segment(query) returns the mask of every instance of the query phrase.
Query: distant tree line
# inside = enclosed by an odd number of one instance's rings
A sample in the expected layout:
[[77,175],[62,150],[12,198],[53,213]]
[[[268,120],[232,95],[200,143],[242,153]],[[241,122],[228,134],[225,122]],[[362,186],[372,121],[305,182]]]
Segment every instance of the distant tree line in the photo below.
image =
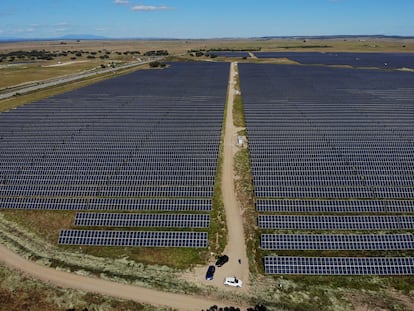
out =
[[210,52],[208,52],[204,50],[192,50],[192,52],[190,52],[190,56],[197,57],[205,56],[207,57],[214,58],[219,57],[215,54]]
[[[0,53],[0,62],[7,61],[12,62],[16,60],[28,60],[32,61],[39,60],[52,60],[58,57],[67,57],[69,54],[72,55],[71,59],[74,60],[78,57],[82,57],[85,54],[87,58],[92,59],[96,58],[99,53],[99,58],[103,60],[105,59],[109,59],[110,51],[103,50],[95,51],[74,50],[70,51],[55,51],[39,50],[35,50],[27,51],[19,50],[17,51],[13,51],[6,53]],[[138,51],[127,51],[123,52],[114,52],[120,55],[138,55],[142,54]]]
[[144,56],[168,56],[169,54],[167,50],[151,50],[153,51],[148,51],[144,53]]

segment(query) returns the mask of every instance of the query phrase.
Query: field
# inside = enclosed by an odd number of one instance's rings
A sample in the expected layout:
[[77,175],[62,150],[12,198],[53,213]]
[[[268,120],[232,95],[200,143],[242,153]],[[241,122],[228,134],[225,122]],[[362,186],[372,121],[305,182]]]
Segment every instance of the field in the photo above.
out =
[[[263,263],[263,259],[315,257],[322,258],[413,257],[412,241],[399,241],[413,232],[414,188],[412,177],[412,123],[413,73],[390,70],[337,68],[326,66],[291,65],[289,60],[247,58],[236,50],[286,51],[409,52],[414,48],[411,41],[387,40],[338,40],[270,40],[254,40],[143,42],[118,42],[118,51],[167,49],[172,54],[185,54],[187,50],[233,50],[219,54],[216,58],[186,54],[174,58],[164,70],[140,71],[36,102],[1,115],[2,137],[1,196],[4,232],[9,230],[27,239],[26,231],[35,233],[33,246],[34,258],[54,267],[63,265],[74,271],[88,267],[94,275],[104,273],[105,268],[77,265],[74,258],[81,254],[117,261],[119,270],[107,272],[113,277],[166,289],[163,278],[178,292],[207,292],[211,290],[172,279],[175,271],[205,263],[224,249],[226,232],[218,177],[221,171],[220,146],[229,61],[239,61],[240,82],[234,87],[241,92],[236,94],[233,117],[240,134],[248,137],[248,149],[243,149],[235,155],[236,190],[244,213],[251,277],[251,289],[242,299],[260,300],[275,308],[298,310],[348,310],[366,307],[410,309],[413,279],[409,276],[390,278],[372,275],[400,274],[377,263],[374,269],[356,276],[353,270],[333,267],[325,276],[316,275],[321,267],[304,265],[300,271],[288,264],[275,272]],[[131,248],[131,239],[90,237],[91,229],[117,231],[123,234],[143,229],[153,236],[157,232],[208,232],[208,248]],[[94,224],[87,214],[87,223],[74,225],[76,211],[105,212],[105,216],[121,212],[140,217],[128,223],[118,215],[110,221],[100,219]],[[184,213],[193,216],[207,215],[211,228],[172,228],[161,223],[173,223]],[[115,42],[39,43],[51,50],[59,47],[88,49],[92,51],[115,48]],[[393,237],[392,241],[337,242],[329,239],[343,233],[349,237]],[[56,246],[62,227],[79,234],[76,246]],[[123,259],[148,265],[149,274],[141,277],[129,275]],[[58,65],[42,72],[32,71],[37,79],[63,74]],[[67,253],[68,262],[46,255],[48,251]],[[86,62],[65,66],[67,70],[85,70]],[[7,49],[28,48],[31,43],[20,43]],[[17,84],[27,67],[10,80]],[[322,242],[302,240],[320,234]],[[281,241],[264,243],[265,233],[267,238]],[[117,246],[95,247],[109,242]],[[48,243],[45,250],[40,246],[43,239]],[[413,274],[409,266],[402,275]],[[19,224],[14,230],[8,221]],[[148,226],[147,217],[155,224]],[[167,216],[160,223],[159,215]],[[355,217],[346,223],[346,217]],[[29,102],[34,94],[25,98]],[[294,274],[311,274],[305,277]]]

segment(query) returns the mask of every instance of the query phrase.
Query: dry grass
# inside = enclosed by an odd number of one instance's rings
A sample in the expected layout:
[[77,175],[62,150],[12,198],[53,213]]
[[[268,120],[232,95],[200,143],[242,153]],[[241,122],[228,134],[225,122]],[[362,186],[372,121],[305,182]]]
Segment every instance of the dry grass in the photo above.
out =
[[137,67],[120,71],[113,73],[98,75],[91,78],[76,81],[58,86],[44,89],[35,92],[9,98],[4,100],[0,100],[0,112],[4,112],[22,105],[53,96],[63,93],[71,91],[75,89],[83,87],[107,79],[112,78],[119,75],[125,74],[141,69],[147,69],[150,67],[147,65],[143,65],[138,67]]
[[0,311],[21,310],[41,311],[76,310],[85,310],[85,308],[92,310],[112,311],[119,310],[156,310],[156,308],[145,306],[132,301],[125,301],[94,294],[68,289],[62,289],[54,287],[26,277],[15,271],[10,270],[0,266]]
[[83,71],[95,69],[102,63],[107,63],[102,61],[99,62],[95,60],[96,61],[90,61],[75,63],[69,65],[50,67],[39,63],[35,64],[15,65],[4,67],[0,69],[1,74],[0,77],[0,89],[10,87],[16,85],[38,81],[71,74],[83,72]]
[[[61,248],[70,251],[76,252],[81,249],[82,253],[105,258],[128,258],[135,261],[150,265],[164,265],[180,269],[187,269],[195,265],[203,263],[207,260],[208,256],[207,250],[201,249],[175,248],[151,248],[129,247],[117,247],[67,246],[61,246]],[[33,232],[52,245],[57,245],[60,229],[80,229],[74,226],[75,211],[51,211],[37,210],[33,211],[27,210],[3,210],[1,213],[9,220],[19,224],[28,230]],[[120,230],[118,229],[108,228],[108,230]]]
[[56,244],[58,240],[60,230],[63,228],[69,228],[73,226],[76,212],[72,211],[57,211],[33,210],[35,211],[27,210],[3,210],[2,212],[7,219],[18,223],[45,239],[48,243]]

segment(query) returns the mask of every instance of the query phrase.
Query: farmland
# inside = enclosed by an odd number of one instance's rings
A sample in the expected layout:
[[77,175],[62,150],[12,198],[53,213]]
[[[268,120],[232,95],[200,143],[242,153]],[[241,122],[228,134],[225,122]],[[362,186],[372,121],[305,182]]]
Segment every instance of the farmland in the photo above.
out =
[[[337,304],[342,311],[350,309],[349,297],[354,289],[370,290],[368,300],[381,301],[376,295],[385,290],[387,297],[393,301],[388,289],[392,286],[409,294],[413,278],[405,276],[394,280],[372,275],[411,275],[414,190],[411,162],[413,126],[412,117],[413,73],[393,70],[412,66],[412,62],[383,67],[383,60],[363,65],[331,61],[327,53],[313,53],[281,52],[279,48],[268,57],[291,59],[302,65],[280,64],[257,64],[256,60],[236,51],[218,53],[217,58],[185,55],[178,58],[192,62],[169,62],[166,69],[139,71],[46,99],[1,114],[1,209],[10,230],[12,221],[47,242],[48,248],[65,253],[68,259],[79,254],[116,261],[123,258],[149,266],[155,276],[159,265],[167,265],[160,279],[130,276],[119,261],[119,274],[111,269],[112,278],[125,278],[154,287],[168,289],[161,284],[164,277],[175,291],[205,293],[211,290],[172,279],[176,271],[203,264],[224,249],[226,236],[225,215],[216,183],[220,174],[220,147],[230,61],[239,61],[240,84],[234,87],[242,92],[236,96],[235,119],[242,134],[247,134],[248,146],[235,156],[236,188],[243,205],[252,285],[251,291],[242,299],[259,299],[279,308],[294,309],[300,306],[330,310]],[[327,49],[338,44],[351,46],[350,42],[326,42],[324,46],[316,42],[310,49]],[[295,287],[305,295],[320,297],[320,301],[290,296]],[[326,270],[321,269],[321,261],[312,262],[309,258],[324,260],[334,260],[334,264]],[[256,42],[231,42],[234,50],[241,46],[252,47]],[[48,262],[52,266],[65,266],[63,259]],[[298,42],[277,42],[281,46],[292,45],[299,49]],[[410,265],[406,268],[394,271],[394,266],[402,266],[406,259]],[[75,270],[80,269],[72,258],[68,268]],[[212,48],[218,50],[226,43],[214,42]],[[386,42],[389,50],[397,49],[398,44]],[[205,42],[193,42],[193,48],[200,48]],[[331,284],[340,284],[344,287],[339,291]],[[95,275],[104,272],[96,266]],[[311,274],[299,279],[296,274]],[[345,65],[356,68],[334,68]],[[266,43],[269,50],[274,41]]]

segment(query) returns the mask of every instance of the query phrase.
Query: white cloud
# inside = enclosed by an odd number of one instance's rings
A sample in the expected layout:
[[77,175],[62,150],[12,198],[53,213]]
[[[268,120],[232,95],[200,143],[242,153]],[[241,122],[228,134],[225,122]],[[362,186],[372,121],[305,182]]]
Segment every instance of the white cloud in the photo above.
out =
[[124,5],[129,4],[129,0],[114,0],[114,3],[118,5]]
[[156,11],[169,10],[173,8],[171,8],[166,6],[160,5],[162,6],[144,5],[136,5],[130,8],[132,9],[130,10],[135,11],[145,11],[147,12],[152,11]]

